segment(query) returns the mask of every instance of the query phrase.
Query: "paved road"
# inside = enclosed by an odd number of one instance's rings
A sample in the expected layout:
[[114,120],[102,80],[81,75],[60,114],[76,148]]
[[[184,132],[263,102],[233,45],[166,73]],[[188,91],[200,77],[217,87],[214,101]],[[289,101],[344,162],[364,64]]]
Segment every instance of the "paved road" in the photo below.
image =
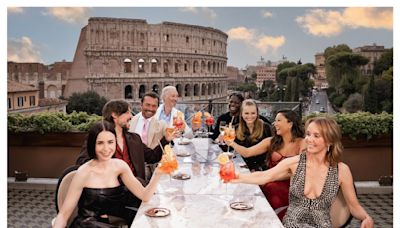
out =
[[325,90],[320,90],[322,91],[313,91],[310,104],[309,106],[308,113],[319,112],[335,113],[334,112],[334,110],[332,109],[330,104],[328,98],[327,94]]

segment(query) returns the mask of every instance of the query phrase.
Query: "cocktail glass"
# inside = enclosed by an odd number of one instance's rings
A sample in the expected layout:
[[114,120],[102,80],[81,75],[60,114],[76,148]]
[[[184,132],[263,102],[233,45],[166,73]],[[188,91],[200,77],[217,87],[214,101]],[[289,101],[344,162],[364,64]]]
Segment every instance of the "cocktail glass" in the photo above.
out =
[[207,133],[208,135],[212,135],[214,133],[210,132],[210,128],[214,123],[215,122],[214,117],[210,115],[209,117],[208,115],[205,119],[205,123],[207,126]]
[[220,164],[220,169],[219,171],[220,179],[224,181],[225,183],[225,194],[227,194],[227,182],[235,178],[235,167],[233,162],[231,158],[230,158],[228,162],[224,164]]
[[[235,128],[230,124],[227,128],[226,127],[224,131],[224,135],[223,137],[224,141],[232,141],[234,140],[236,136],[235,132]],[[227,152],[229,152],[229,144],[228,147]]]

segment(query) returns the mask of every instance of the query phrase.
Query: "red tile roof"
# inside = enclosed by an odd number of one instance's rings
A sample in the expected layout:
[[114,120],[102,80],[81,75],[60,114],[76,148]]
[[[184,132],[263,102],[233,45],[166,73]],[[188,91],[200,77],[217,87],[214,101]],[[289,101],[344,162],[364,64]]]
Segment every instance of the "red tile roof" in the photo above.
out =
[[8,80],[7,83],[7,92],[17,92],[34,91],[38,91],[40,90],[32,86],[24,84],[14,81]]

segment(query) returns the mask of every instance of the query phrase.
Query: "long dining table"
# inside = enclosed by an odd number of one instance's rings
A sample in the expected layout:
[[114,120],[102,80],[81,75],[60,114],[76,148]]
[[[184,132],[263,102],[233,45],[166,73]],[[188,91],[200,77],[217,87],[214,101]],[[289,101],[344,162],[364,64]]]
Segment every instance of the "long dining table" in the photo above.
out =
[[[158,186],[155,194],[150,201],[141,203],[131,227],[138,227],[142,228],[147,227],[197,227],[201,228],[210,227],[227,227],[231,228],[238,227],[284,227],[257,185],[224,183],[219,179],[219,164],[216,158],[221,153],[221,149],[208,138],[194,138],[194,139],[181,141],[185,144],[180,146],[179,139],[175,140],[174,152],[176,153],[179,164],[178,170],[173,175],[179,174],[189,179],[175,179],[168,175],[163,175]],[[244,165],[243,159],[239,155],[234,158],[235,167],[236,171],[243,172],[250,172]],[[168,215],[160,217],[152,217],[146,212],[153,208],[167,209]],[[250,203],[253,207],[250,209],[244,210],[232,209],[230,204],[235,202],[243,202]]]

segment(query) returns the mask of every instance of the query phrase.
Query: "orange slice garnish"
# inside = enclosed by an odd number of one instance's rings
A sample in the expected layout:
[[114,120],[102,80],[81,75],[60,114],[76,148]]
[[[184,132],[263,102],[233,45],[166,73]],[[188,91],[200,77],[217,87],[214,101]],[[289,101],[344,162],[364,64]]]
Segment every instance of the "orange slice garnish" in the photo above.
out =
[[224,165],[229,162],[229,157],[226,153],[222,153],[220,154],[219,154],[217,158],[218,162],[222,165]]

